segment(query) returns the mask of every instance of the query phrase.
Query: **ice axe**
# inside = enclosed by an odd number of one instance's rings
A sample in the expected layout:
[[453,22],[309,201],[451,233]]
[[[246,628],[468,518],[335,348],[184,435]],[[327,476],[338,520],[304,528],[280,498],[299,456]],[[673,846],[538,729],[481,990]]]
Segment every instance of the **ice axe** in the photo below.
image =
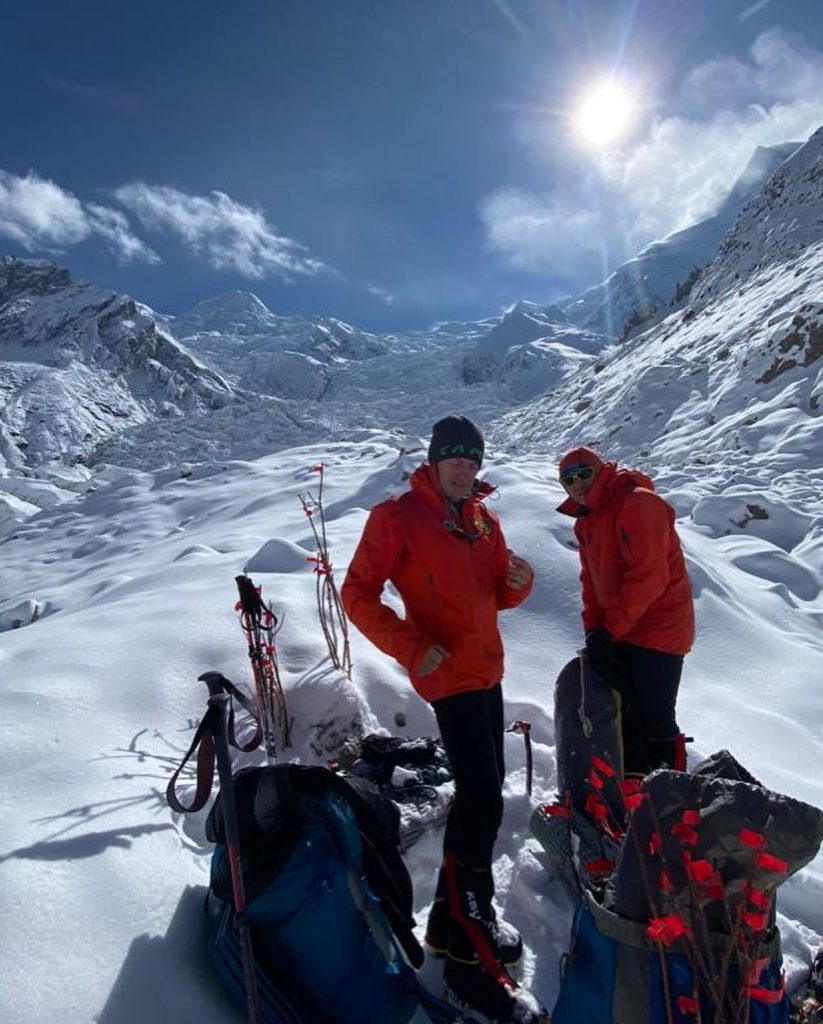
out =
[[526,762],[526,791],[530,797],[532,793],[533,765],[533,760],[530,733],[531,727],[531,723],[526,720],[518,719],[513,722],[506,731],[512,733],[522,733],[524,739]]

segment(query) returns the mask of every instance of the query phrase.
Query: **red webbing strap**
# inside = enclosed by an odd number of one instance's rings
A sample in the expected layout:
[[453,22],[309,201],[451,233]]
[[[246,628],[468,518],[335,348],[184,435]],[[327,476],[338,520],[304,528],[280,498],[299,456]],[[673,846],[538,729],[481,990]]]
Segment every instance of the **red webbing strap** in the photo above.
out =
[[587,873],[591,875],[609,875],[613,871],[615,864],[613,859],[607,857],[603,857],[587,862],[584,866]]
[[745,845],[756,850],[762,850],[765,846],[766,838],[763,834],[744,827],[740,829],[739,837],[740,841]]
[[788,873],[788,865],[787,861],[765,851],[760,851],[755,856],[755,864],[763,869],[780,874],[784,874]]
[[653,918],[646,929],[647,934],[652,941],[667,945],[684,936],[691,939],[693,937],[683,918],[677,913],[662,917]]
[[770,962],[769,956],[765,956],[756,959],[752,965],[749,975],[746,993],[750,998],[763,1003],[776,1004],[782,1000],[785,992],[785,972],[781,972],[779,988],[775,990],[765,988],[757,984],[763,972]]
[[[191,745],[179,766],[170,779],[166,791],[166,798],[170,808],[179,813],[188,813],[200,810],[205,804],[211,792],[214,772],[215,758],[214,730],[219,723],[219,711],[214,707],[210,707],[199,725]],[[195,750],[197,750],[196,790],[191,804],[185,805],[178,799],[175,789],[178,778],[190,759]]]
[[781,973],[781,982],[780,987],[776,990],[767,989],[757,986],[747,986],[747,993],[751,999],[768,1004],[777,1004],[783,999],[785,987],[785,976]]
[[555,817],[570,818],[570,810],[568,806],[560,803],[547,804],[540,805],[538,809],[540,814],[546,817]]

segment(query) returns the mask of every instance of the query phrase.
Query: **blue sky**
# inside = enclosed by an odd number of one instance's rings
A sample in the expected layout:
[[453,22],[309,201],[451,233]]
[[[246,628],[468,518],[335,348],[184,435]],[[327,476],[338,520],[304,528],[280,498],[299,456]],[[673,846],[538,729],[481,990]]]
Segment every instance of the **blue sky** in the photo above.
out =
[[[251,289],[278,313],[329,314],[375,330],[425,327],[436,320],[481,318],[521,298],[545,303],[586,288],[645,243],[712,213],[757,145],[804,139],[823,122],[823,21],[818,0],[282,0],[143,0],[139,3],[27,1],[4,11],[0,48],[0,253],[53,257],[80,276],[130,294],[164,312],[182,312],[202,299],[233,289]],[[634,103],[627,129],[611,142],[582,140],[576,111],[587,88],[605,76],[620,82]]]

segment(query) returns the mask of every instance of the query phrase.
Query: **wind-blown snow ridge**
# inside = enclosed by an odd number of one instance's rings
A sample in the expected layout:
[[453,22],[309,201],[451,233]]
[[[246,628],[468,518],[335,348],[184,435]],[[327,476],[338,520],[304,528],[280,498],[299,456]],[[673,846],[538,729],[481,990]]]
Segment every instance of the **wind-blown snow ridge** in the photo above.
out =
[[633,258],[615,270],[604,282],[561,304],[564,314],[576,323],[614,340],[668,307],[673,299],[679,304],[681,296],[677,291],[686,292],[698,271],[713,260],[720,244],[743,207],[760,189],[777,167],[799,148],[800,143],[787,143],[782,145],[758,148],[717,213],[703,221],[646,246]]

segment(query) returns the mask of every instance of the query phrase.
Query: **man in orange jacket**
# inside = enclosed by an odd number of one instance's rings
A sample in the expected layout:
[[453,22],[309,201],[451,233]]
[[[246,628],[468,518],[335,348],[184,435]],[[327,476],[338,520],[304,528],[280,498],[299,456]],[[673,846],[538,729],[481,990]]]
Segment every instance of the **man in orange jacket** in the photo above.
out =
[[695,626],[693,600],[681,545],[675,529],[673,509],[655,492],[651,478],[636,470],[620,469],[585,446],[566,452],[559,464],[559,479],[569,497],[557,509],[574,517],[581,564],[582,616],[590,668],[621,693],[625,775],[638,776],[663,765],[685,771],[685,741],[676,723],[675,708],[684,659],[693,644]]
[[[341,590],[342,602],[350,619],[379,649],[396,659],[408,673],[416,692],[432,705],[455,781],[455,797],[448,816],[444,839],[444,857],[425,939],[434,952],[448,954],[444,977],[447,993],[456,1003],[481,1009],[498,1020],[539,1021],[541,1015],[527,1006],[530,997],[516,988],[501,964],[516,962],[523,945],[515,930],[497,920],[493,907],[492,855],[503,811],[503,647],[497,624],[498,610],[518,606],[532,591],[532,567],[508,550],[498,519],[483,503],[494,488],[476,479],[484,453],[483,433],[466,417],[448,416],[434,424],[427,462],[414,470],[410,491],[376,506],[371,512]],[[406,618],[401,618],[380,599],[386,581],[391,581],[403,600]]]

